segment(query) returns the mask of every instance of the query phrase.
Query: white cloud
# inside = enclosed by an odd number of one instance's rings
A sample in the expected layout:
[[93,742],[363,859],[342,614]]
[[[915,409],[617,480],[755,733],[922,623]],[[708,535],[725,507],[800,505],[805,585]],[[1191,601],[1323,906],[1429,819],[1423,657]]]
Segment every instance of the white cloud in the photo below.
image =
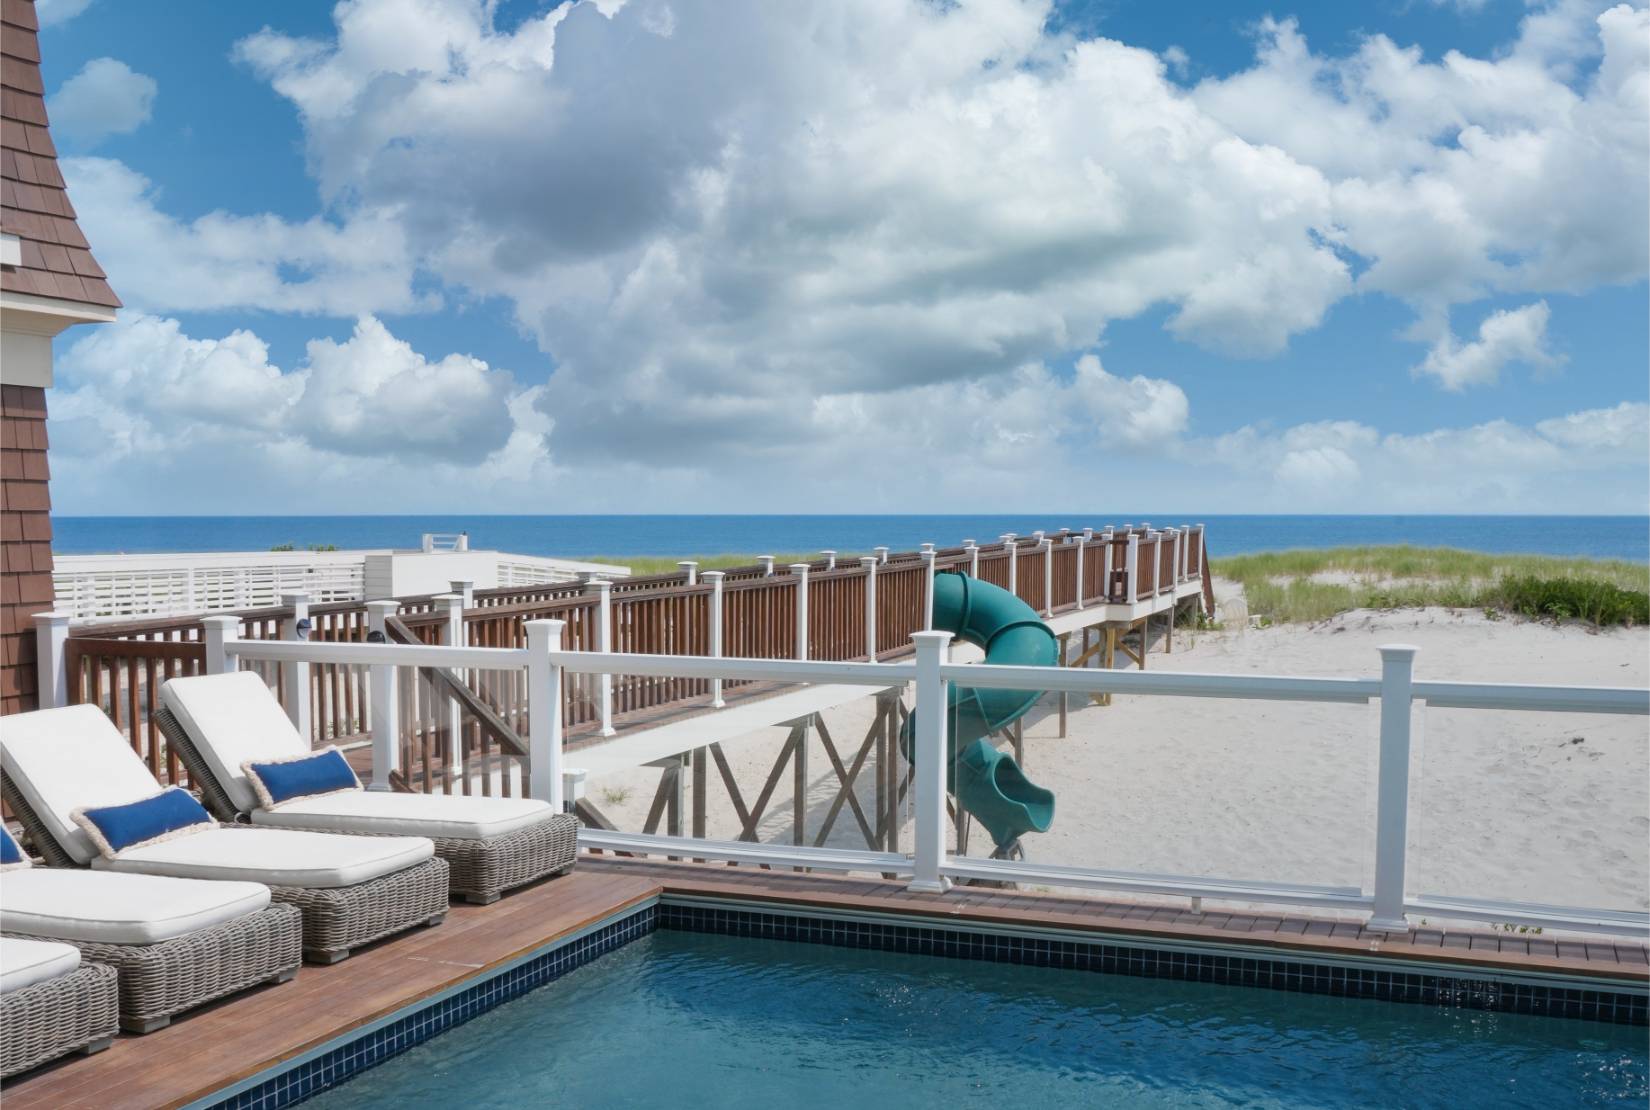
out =
[[38,23],[42,29],[63,24],[83,13],[91,4],[93,0],[36,0],[35,7]]
[[[1276,433],[1252,425],[1210,440],[1188,444],[1188,458],[1218,465],[1235,479],[1236,511],[1326,509],[1363,512],[1549,512],[1641,512],[1650,489],[1643,461],[1650,448],[1650,405],[1626,401],[1614,408],[1582,411],[1525,426],[1502,420],[1420,433],[1387,433],[1353,420],[1298,425]],[[1221,497],[1224,477],[1214,472],[1210,494]]]
[[162,212],[154,183],[116,159],[81,157],[60,160],[82,227],[119,294],[129,307],[147,312],[223,310],[241,308],[347,316],[373,312],[408,311],[435,307],[439,299],[413,290],[414,265],[403,225],[389,213],[363,210],[340,222],[318,217],[295,224],[273,215],[237,216],[219,210],[185,223]]
[[513,448],[519,456],[524,445],[513,439],[524,420],[528,441],[543,446],[542,421],[518,410],[537,394],[517,389],[511,374],[461,354],[429,362],[371,317],[360,318],[349,340],[316,339],[308,344],[305,365],[288,371],[270,363],[268,346],[251,331],[236,331],[220,339],[191,339],[176,320],[126,313],[120,320],[75,342],[57,361],[58,389],[52,401],[52,418],[69,426],[69,437],[54,437],[54,450],[118,463],[130,455],[164,454],[180,448],[213,446],[232,456],[224,465],[239,465],[245,452],[305,450],[398,463],[476,465]]
[[48,103],[49,114],[54,130],[83,145],[91,145],[111,135],[130,133],[150,119],[158,85],[151,77],[134,71],[116,58],[100,57],[89,61],[60,87]]
[[1446,333],[1430,349],[1423,362],[1414,369],[1416,374],[1436,377],[1444,388],[1457,392],[1471,385],[1489,384],[1497,381],[1503,368],[1509,365],[1522,364],[1538,368],[1552,367],[1563,360],[1548,349],[1546,331],[1550,316],[1548,303],[1540,301],[1512,310],[1499,310],[1486,317],[1480,325],[1477,340],[1463,344],[1451,333]]
[[1185,393],[1173,382],[1136,375],[1127,379],[1114,376],[1104,370],[1097,356],[1091,354],[1081,357],[1075,367],[1076,392],[1097,422],[1103,439],[1112,446],[1170,446],[1186,430],[1189,406]]

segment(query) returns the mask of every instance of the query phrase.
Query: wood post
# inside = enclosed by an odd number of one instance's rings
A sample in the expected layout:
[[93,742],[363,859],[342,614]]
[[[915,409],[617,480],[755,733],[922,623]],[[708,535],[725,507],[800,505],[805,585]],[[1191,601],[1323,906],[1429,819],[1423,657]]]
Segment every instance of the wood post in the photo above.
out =
[[[706,571],[702,577],[711,583],[711,593],[708,599],[709,611],[709,653],[712,658],[719,658],[723,656],[724,622],[723,608],[725,571]],[[725,707],[722,678],[711,680],[711,707],[716,708]]]
[[1368,927],[1392,932],[1407,933],[1410,927],[1405,914],[1408,791],[1410,771],[1413,665],[1418,649],[1411,645],[1392,644],[1379,647],[1382,660],[1377,798],[1377,817],[1373,911]]
[[52,611],[34,614],[37,661],[37,692],[39,708],[53,708],[68,705],[66,653],[70,618],[69,613]]
[[561,650],[565,621],[540,619],[525,621],[524,628],[529,656],[528,670],[529,758],[530,796],[550,803],[555,813],[564,811],[563,750],[563,673],[551,654]]
[[226,649],[226,644],[239,638],[240,618],[231,616],[210,616],[202,618],[204,650],[204,673],[209,674],[229,673],[237,668],[236,663],[231,660]]
[[923,630],[928,631],[933,629],[934,606],[935,566],[936,555],[932,545],[923,545],[928,549],[921,553],[924,566]]
[[866,556],[859,559],[865,578],[864,595],[865,648],[867,660],[875,663],[878,658],[877,560],[873,557]]
[[[367,789],[378,791],[392,790],[392,778],[400,776],[400,729],[399,668],[392,664],[373,664],[369,668],[372,756],[372,780]],[[386,623],[399,610],[399,602],[392,599],[367,601],[369,633],[376,633],[388,643]]]
[[[310,666],[307,661],[295,660],[281,663],[282,680],[286,701],[285,708],[288,716],[307,747],[313,744],[311,706]],[[292,614],[281,621],[280,639],[284,641],[307,641],[310,632],[309,607],[309,595],[304,592],[282,592],[281,604],[292,609]]]
[[805,661],[808,657],[808,624],[809,620],[808,607],[808,597],[809,593],[808,578],[810,567],[805,563],[790,564],[792,575],[796,582],[795,615],[795,646],[794,659]]
[[915,681],[917,696],[914,764],[916,789],[916,844],[909,890],[942,893],[951,885],[940,871],[945,855],[947,775],[947,729],[946,712],[947,684],[939,672],[948,655],[952,633],[926,630],[912,635],[916,650]]
[[[450,790],[455,769],[460,776],[467,778],[462,731],[462,708],[456,696],[448,693],[446,715],[447,748],[445,758],[447,786]],[[435,597],[436,604],[444,611],[445,621],[441,629],[441,643],[451,646],[465,646],[464,609],[464,598],[455,592]],[[454,677],[462,681],[467,681],[467,671],[454,671]]]
[[[613,650],[612,605],[612,582],[601,579],[592,579],[587,582],[586,590],[595,592],[597,599],[595,650],[610,654]],[[615,736],[615,729],[612,723],[613,707],[613,677],[610,673],[597,676],[597,710],[601,736]]]

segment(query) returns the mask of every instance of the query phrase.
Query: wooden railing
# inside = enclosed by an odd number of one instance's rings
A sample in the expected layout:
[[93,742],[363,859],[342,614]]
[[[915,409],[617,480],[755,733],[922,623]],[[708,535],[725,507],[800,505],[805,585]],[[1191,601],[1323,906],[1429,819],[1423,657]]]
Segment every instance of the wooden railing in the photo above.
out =
[[[702,656],[719,653],[711,640],[711,606],[721,605],[721,655],[733,658],[798,658],[799,586],[807,587],[806,656],[819,662],[867,659],[866,596],[873,578],[857,559],[844,559],[832,570],[824,559],[811,563],[805,579],[784,566],[749,565],[724,572],[719,583],[702,578],[690,585],[686,570],[602,584],[566,584],[477,591],[461,614],[462,645],[523,649],[526,621],[548,619],[562,621],[566,650]],[[980,579],[1006,588],[1012,578],[1016,594],[1038,612],[1061,613],[1080,605],[1146,602],[1201,578],[1205,561],[1201,528],[1179,533],[1184,556],[1172,535],[1139,529],[1085,537],[1069,533],[933,552],[935,572],[975,570]],[[414,674],[398,684],[403,778],[412,789],[513,790],[519,785],[527,700],[524,673],[459,674]],[[107,712],[163,781],[179,781],[183,773],[151,722],[159,687],[170,677],[199,673],[205,663],[201,617],[182,617],[91,626],[71,631],[64,655],[70,702],[95,702]],[[617,675],[579,677],[564,684],[564,726],[575,739],[621,718],[702,699],[711,692],[707,679]],[[929,569],[922,552],[898,552],[873,567],[875,655],[882,661],[909,652],[912,634],[923,629]],[[309,667],[310,734],[316,743],[359,744],[372,730],[369,668],[319,662]],[[448,643],[451,601],[428,595],[400,599],[385,631],[406,643]],[[370,635],[368,604],[347,602],[305,607],[312,642],[363,643]],[[237,613],[242,640],[276,640],[288,635],[296,612],[289,605]],[[284,700],[284,670],[275,664],[249,662]]]

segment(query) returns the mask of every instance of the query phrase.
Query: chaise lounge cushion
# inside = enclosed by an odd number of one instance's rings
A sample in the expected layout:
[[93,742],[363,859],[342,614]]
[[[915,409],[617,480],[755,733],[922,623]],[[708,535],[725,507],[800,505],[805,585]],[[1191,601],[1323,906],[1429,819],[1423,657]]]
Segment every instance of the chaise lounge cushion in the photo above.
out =
[[155,794],[158,784],[107,716],[95,705],[83,704],[9,716],[0,732],[0,764],[57,843],[82,865],[99,855],[85,831],[75,824],[70,815],[77,808],[119,805]]
[[7,993],[71,973],[79,967],[80,955],[78,949],[66,944],[0,936],[0,993]]
[[25,873],[8,875],[0,886],[0,932],[75,941],[127,945],[156,944],[258,912],[270,904],[269,888],[253,882],[210,882],[139,874],[99,873],[67,868],[35,868]]
[[201,756],[238,811],[246,814],[259,806],[259,799],[242,766],[245,762],[278,760],[305,754],[309,750],[262,679],[255,672],[243,671],[226,674],[171,679],[161,689],[162,702],[195,740]]
[[129,850],[113,861],[99,857],[91,862],[95,869],[203,879],[252,881],[277,886],[308,888],[336,888],[356,885],[421,863],[433,856],[433,842],[423,837],[357,837],[274,829],[222,827],[180,839],[161,842]]
[[475,797],[363,791],[351,791],[291,801],[274,810],[255,809],[250,816],[255,825],[291,828],[326,828],[346,832],[458,839],[487,839],[505,835],[548,818],[554,812],[548,803],[534,799]]

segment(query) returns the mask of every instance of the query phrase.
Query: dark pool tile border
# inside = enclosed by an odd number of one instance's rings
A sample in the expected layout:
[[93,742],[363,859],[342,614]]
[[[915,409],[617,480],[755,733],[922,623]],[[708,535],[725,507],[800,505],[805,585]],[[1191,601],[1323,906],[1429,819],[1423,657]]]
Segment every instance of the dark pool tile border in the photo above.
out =
[[658,906],[660,928],[768,939],[1115,974],[1194,981],[1394,1002],[1639,1025],[1650,1025],[1650,998],[1643,994],[1420,972],[1393,971],[1309,962],[1158,949],[1118,943],[1014,936],[956,927],[823,918],[671,902],[667,899]]
[[399,1017],[228,1097],[207,1104],[215,1110],[271,1110],[294,1105],[470,1019],[560,977],[656,930],[657,906],[651,904],[635,910],[621,918],[434,1001],[416,1011]]

